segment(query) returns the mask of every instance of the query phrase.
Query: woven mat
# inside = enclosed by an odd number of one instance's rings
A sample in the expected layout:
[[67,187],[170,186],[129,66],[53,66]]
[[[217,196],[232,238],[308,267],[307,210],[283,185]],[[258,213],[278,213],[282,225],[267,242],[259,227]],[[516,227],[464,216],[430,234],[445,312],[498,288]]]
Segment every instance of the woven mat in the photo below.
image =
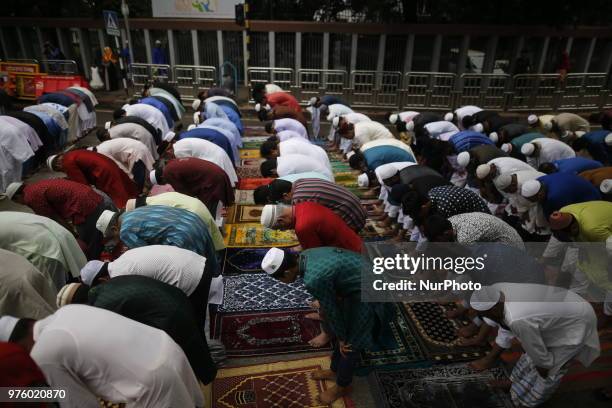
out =
[[224,227],[224,240],[227,248],[235,248],[240,247],[245,248],[278,247],[284,247],[295,246],[299,244],[294,231],[290,230],[283,231],[266,228],[259,224],[251,223],[253,224],[226,224]]
[[235,204],[238,205],[250,205],[254,204],[254,191],[252,190],[235,190]]
[[[329,407],[318,402],[317,396],[334,383],[312,380],[311,375],[314,371],[329,368],[330,361],[328,357],[315,357],[305,359],[284,361],[280,362],[220,369],[214,382],[205,389],[206,408],[320,408]],[[349,408],[354,407],[353,401],[346,397],[333,403],[330,408]]]
[[248,166],[244,167],[240,166],[236,168],[236,174],[240,180],[238,184],[238,188],[242,188],[240,182],[244,179],[258,179],[265,180],[261,176],[260,168],[256,166]]
[[226,222],[230,224],[239,223],[258,223],[261,218],[261,213],[264,206],[256,205],[235,205],[228,208],[226,218]]
[[228,248],[225,252],[225,257],[223,263],[223,274],[224,276],[248,273],[260,273],[264,271],[261,268],[261,262],[269,249],[270,248]]

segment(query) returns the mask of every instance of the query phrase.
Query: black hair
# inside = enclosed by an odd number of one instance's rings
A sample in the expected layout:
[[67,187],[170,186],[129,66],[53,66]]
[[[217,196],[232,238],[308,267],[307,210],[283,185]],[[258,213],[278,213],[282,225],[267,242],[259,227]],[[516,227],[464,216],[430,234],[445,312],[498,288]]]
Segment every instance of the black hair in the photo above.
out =
[[267,141],[276,142],[274,143],[279,143],[280,141],[280,139],[275,135],[273,135],[269,137],[265,140]]
[[438,214],[430,215],[425,221],[424,226],[424,234],[429,241],[433,242],[447,231],[453,229],[451,222],[449,220]]
[[472,126],[476,124],[476,122],[473,116],[471,115],[467,115],[463,117],[461,123],[464,129],[467,129]]
[[[90,286],[83,284],[82,284],[75,290],[74,294],[70,303],[73,304],[87,304],[88,302],[88,295],[90,287]],[[106,262],[105,265],[107,264]]]
[[8,340],[10,342],[18,342],[24,339],[28,336],[29,332],[29,326],[35,322],[35,319],[24,318],[20,318],[17,322]]
[[284,180],[277,179],[269,184],[269,198],[270,202],[275,203],[281,201],[283,195],[291,192],[293,186],[291,182]]
[[259,205],[263,205],[271,203],[269,198],[270,194],[269,185],[263,185],[258,187],[254,190],[254,200],[255,204]]
[[588,151],[589,144],[588,140],[585,138],[576,138],[572,143],[571,147],[572,147],[574,151],[579,152],[580,150],[587,149]]
[[143,196],[145,195],[141,196],[140,196],[135,199],[135,208],[137,208],[142,207],[147,205],[146,198],[147,200],[147,196]]
[[99,278],[110,275],[109,274],[108,269],[109,262],[104,262],[104,263],[98,272],[93,279],[91,287],[95,286],[98,282]]
[[157,168],[159,169],[155,169],[155,178],[157,182],[158,185],[164,184],[163,179],[163,169],[161,168]]
[[349,159],[349,166],[354,169],[359,170],[361,169],[361,165],[365,162],[365,158],[362,152],[358,151],[356,151]]
[[273,133],[274,129],[274,123],[272,121],[265,123],[265,129],[267,133]]
[[[137,104],[140,101],[136,98],[132,98],[128,100],[128,104],[131,105]],[[147,89],[146,87],[145,89]]]
[[278,149],[277,142],[270,140],[266,140],[260,147],[260,155],[265,158],[269,157],[271,155],[272,151]]
[[396,130],[399,132],[404,132],[407,130],[406,126],[406,122],[402,121],[403,120],[398,120],[396,124]]
[[286,270],[296,265],[298,261],[298,254],[294,253],[284,249],[285,254],[282,263],[278,269],[275,273],[271,275],[273,278],[278,279],[284,276]]
[[268,120],[268,113],[266,109],[262,107],[262,108],[257,114],[259,120],[263,122],[264,121]]
[[96,131],[96,136],[99,141],[102,142],[106,140],[107,140],[108,129],[100,128]]
[[385,121],[389,122],[388,121],[390,120],[390,116],[394,113],[390,111],[389,111],[385,113],[384,117]]
[[270,177],[274,175],[273,172],[276,169],[277,165],[277,160],[276,158],[272,158],[267,160],[262,163],[260,167],[260,171],[263,177]]
[[410,191],[406,193],[401,197],[402,210],[404,214],[408,215],[412,218],[415,219],[423,202],[423,201],[419,194],[415,191]]
[[126,115],[126,111],[124,109],[120,108],[113,112],[113,119],[116,120]]
[[547,163],[543,163],[538,167],[538,171],[546,174],[550,174],[558,172],[558,168],[553,163],[549,162]]

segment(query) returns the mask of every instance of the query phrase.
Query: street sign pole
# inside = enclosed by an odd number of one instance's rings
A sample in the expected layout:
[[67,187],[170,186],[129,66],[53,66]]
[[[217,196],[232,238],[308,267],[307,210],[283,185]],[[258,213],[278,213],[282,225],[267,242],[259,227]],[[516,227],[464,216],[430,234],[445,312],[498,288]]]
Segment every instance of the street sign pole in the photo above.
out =
[[104,10],[103,13],[105,24],[107,34],[114,37],[119,63],[120,70],[122,77],[122,81],[126,96],[130,96],[129,95],[127,84],[127,69],[124,67],[123,60],[119,54],[121,53],[121,47],[119,39],[120,35],[119,22],[118,14],[113,11]]

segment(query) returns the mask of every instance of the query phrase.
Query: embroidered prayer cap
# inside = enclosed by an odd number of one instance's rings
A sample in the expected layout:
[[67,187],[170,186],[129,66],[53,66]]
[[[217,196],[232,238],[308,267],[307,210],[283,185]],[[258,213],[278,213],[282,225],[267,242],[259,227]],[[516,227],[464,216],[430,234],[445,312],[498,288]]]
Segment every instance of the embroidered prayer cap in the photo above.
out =
[[470,305],[474,310],[482,312],[489,310],[495,306],[499,301],[501,297],[501,290],[498,289],[491,286],[485,286],[480,290],[474,291],[470,299]]
[[18,190],[22,187],[24,183],[22,182],[11,182],[6,189],[5,194],[9,199],[12,199]]
[[112,211],[108,210],[104,210],[97,220],[96,223],[96,229],[98,229],[102,234],[106,235],[106,232],[112,220],[116,213]]
[[415,127],[414,121],[410,120],[412,121],[409,121],[406,125],[406,130],[411,132],[414,131],[414,127]]
[[537,115],[533,114],[530,114],[527,119],[528,123],[528,124],[533,125],[537,123],[539,119]]
[[510,186],[512,182],[512,175],[510,174],[505,173],[500,175],[494,179],[494,184],[499,191],[504,190]]
[[194,111],[197,111],[201,105],[202,101],[199,99],[194,99],[192,103],[192,107]]
[[483,179],[487,177],[490,174],[491,170],[491,166],[488,164],[482,164],[478,166],[476,170],[476,174],[478,179]]
[[444,119],[446,121],[451,122],[453,120],[454,116],[453,112],[449,112],[445,114]]
[[272,275],[277,272],[281,265],[284,259],[285,253],[284,251],[278,248],[273,247],[267,252],[262,261],[261,267],[267,274]]
[[524,183],[523,184],[521,190],[521,195],[526,198],[529,198],[534,196],[539,192],[541,187],[541,183],[537,180],[529,180]]
[[369,185],[369,178],[367,174],[365,173],[363,173],[358,176],[358,186],[361,187],[368,187]]
[[493,143],[497,143],[499,141],[499,137],[497,132],[492,132],[489,134],[489,138]]
[[95,278],[98,274],[104,265],[104,262],[99,260],[93,260],[88,262],[87,262],[80,272],[81,281],[86,285],[91,286]]
[[466,167],[469,163],[470,159],[470,153],[468,152],[460,152],[457,157],[457,161],[458,165],[462,167]]
[[604,194],[608,194],[612,192],[612,179],[604,179],[600,185],[600,191]]
[[526,156],[530,156],[534,153],[535,149],[535,145],[532,143],[525,143],[521,148],[521,153]]
[[392,124],[396,124],[397,120],[399,119],[399,115],[397,114],[391,114],[389,118],[389,122]]

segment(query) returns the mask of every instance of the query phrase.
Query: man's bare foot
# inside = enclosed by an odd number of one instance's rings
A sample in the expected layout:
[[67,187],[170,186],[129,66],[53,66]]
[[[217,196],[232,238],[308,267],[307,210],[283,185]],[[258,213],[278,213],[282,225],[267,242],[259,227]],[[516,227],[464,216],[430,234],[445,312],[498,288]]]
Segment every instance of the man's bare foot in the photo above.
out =
[[314,312],[312,313],[307,313],[309,314],[305,315],[305,318],[309,319],[314,320],[322,321],[323,320],[319,313],[318,312]]
[[351,390],[351,387],[341,387],[336,385],[321,393],[318,398],[321,402],[325,404],[330,404],[342,397],[349,394]]
[[311,376],[312,379],[317,380],[326,380],[335,381],[336,379],[336,373],[330,370],[318,370],[314,372],[313,372]]
[[457,331],[457,335],[460,337],[465,338],[469,338],[474,336],[478,333],[479,329],[476,325],[472,323],[467,326],[463,327]]
[[481,338],[477,336],[476,336],[468,338],[460,337],[459,342],[460,346],[471,346],[484,345],[485,341]]
[[508,391],[510,388],[512,384],[510,380],[493,380],[488,383],[494,388],[502,389]]
[[323,332],[317,336],[309,341],[308,343],[311,347],[318,348],[325,346],[330,340],[329,336],[327,333]]
[[318,309],[320,308],[320,304],[318,300],[313,300],[313,301],[309,303],[309,306],[314,309]]
[[495,364],[495,359],[487,356],[484,357],[479,359],[471,362],[467,365],[471,368],[476,371],[482,371],[490,368],[494,366]]

